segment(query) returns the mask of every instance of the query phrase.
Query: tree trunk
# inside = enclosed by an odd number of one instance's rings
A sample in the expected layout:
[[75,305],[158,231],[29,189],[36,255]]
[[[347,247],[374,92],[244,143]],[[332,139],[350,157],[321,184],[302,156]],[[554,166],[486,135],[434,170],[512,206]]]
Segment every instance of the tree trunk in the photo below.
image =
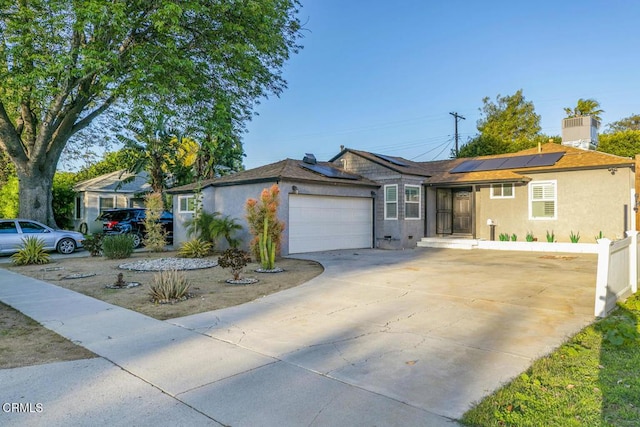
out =
[[56,226],[52,206],[52,196],[53,178],[56,168],[56,164],[47,165],[43,169],[36,167],[29,167],[33,164],[28,164],[29,170],[25,170],[20,167],[16,168],[19,181],[19,216],[22,218],[35,220],[55,228]]

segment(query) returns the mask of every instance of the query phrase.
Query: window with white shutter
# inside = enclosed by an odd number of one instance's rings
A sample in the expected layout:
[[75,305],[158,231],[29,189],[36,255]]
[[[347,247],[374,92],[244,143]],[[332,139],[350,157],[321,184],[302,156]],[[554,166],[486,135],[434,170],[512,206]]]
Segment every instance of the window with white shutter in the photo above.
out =
[[550,220],[557,219],[557,181],[553,180],[554,181],[541,181],[529,183],[529,219],[545,219]]
[[384,216],[385,220],[398,220],[398,187],[396,183],[392,185],[384,185],[385,197]]

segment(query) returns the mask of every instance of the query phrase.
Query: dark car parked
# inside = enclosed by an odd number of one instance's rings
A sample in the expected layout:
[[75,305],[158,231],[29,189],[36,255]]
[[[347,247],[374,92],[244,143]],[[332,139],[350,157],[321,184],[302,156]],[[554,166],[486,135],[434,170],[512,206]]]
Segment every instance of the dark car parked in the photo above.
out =
[[[102,221],[103,225],[103,232],[108,235],[111,234],[118,234],[129,233],[133,235],[135,248],[139,247],[142,243],[142,241],[146,235],[146,231],[144,222],[146,217],[146,209],[140,208],[123,208],[119,209],[113,209],[104,211],[98,219]],[[173,243],[173,216],[171,212],[163,211],[160,217],[159,221],[162,225],[164,230],[167,234],[168,243]]]

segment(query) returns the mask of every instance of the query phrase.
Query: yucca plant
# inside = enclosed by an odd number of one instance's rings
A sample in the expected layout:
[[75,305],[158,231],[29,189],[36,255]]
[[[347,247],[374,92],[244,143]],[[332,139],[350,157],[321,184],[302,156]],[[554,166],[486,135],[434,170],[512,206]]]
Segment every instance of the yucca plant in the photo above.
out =
[[186,258],[202,258],[206,256],[210,255],[213,249],[213,244],[198,238],[196,238],[183,243],[179,250],[179,256]]
[[149,294],[154,303],[170,303],[188,298],[190,286],[184,275],[175,270],[169,270],[160,272],[154,275]]
[[103,239],[103,252],[106,257],[112,259],[121,259],[130,257],[134,249],[134,243],[133,236],[129,234],[119,234],[115,235],[107,236]]
[[46,264],[50,262],[50,256],[44,249],[45,244],[43,240],[33,236],[30,236],[23,239],[23,247],[17,252],[11,256],[12,262],[15,265]]

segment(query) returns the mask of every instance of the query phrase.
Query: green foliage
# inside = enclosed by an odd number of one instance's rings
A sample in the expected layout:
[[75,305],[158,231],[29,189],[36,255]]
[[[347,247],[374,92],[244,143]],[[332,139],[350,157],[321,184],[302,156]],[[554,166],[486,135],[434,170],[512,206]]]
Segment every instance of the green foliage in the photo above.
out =
[[509,241],[510,236],[509,235],[508,233],[500,233],[499,236],[499,241]]
[[599,231],[599,234],[594,237],[594,238],[597,244],[598,240],[605,238],[603,237],[605,237],[602,231]]
[[620,156],[634,158],[636,154],[640,154],[640,130],[623,130],[618,132],[601,134],[599,136],[598,151],[604,152]]
[[146,214],[144,222],[145,226],[146,234],[143,242],[147,248],[153,252],[159,252],[164,251],[167,243],[166,234],[159,220],[163,210],[162,193],[152,193],[145,196],[145,200]]
[[233,280],[240,280],[242,271],[251,260],[249,253],[248,253],[237,248],[231,248],[224,251],[218,259],[218,263],[220,267],[224,268],[228,268],[232,271]]
[[101,160],[81,168],[75,175],[76,182],[80,182],[113,172],[134,167],[133,166],[133,158],[132,153],[125,149],[123,149],[113,152],[105,152],[103,155]]
[[526,240],[527,242],[531,242],[535,241],[535,238],[532,232],[527,232],[526,236]]
[[[19,2],[3,2],[0,24],[3,42],[0,51],[0,107],[5,114],[0,115],[2,145],[22,174],[20,195],[25,200],[36,199],[35,195],[49,194],[58,159],[70,139],[119,102],[136,111],[162,109],[169,115],[175,114],[180,122],[202,127],[218,112],[216,106],[222,99],[235,129],[243,130],[258,100],[270,94],[278,95],[287,87],[281,71],[289,56],[298,51],[301,25],[297,17],[299,4],[297,0],[230,2],[174,1],[170,0],[121,2],[90,1],[80,2],[39,1]],[[21,213],[46,223],[53,221],[51,206],[47,198],[39,205],[20,207]],[[41,187],[28,187],[26,182],[41,181]]]
[[556,242],[555,235],[552,229],[551,233],[548,231],[546,231],[546,238],[547,242],[551,243]]
[[23,245],[21,249],[11,256],[12,264],[17,265],[44,264],[50,263],[50,256],[44,249],[45,242],[37,237],[30,236],[23,239]]
[[0,189],[7,183],[10,177],[17,177],[16,175],[15,166],[14,166],[6,152],[0,147]]
[[636,131],[640,131],[640,114],[633,114],[633,115],[611,123],[608,125],[606,133],[610,134],[627,131],[628,130]]
[[[521,89],[512,96],[497,96],[495,102],[488,97],[483,98],[482,117],[477,123],[478,135],[470,139],[459,151],[458,157],[472,157],[515,152],[536,146],[538,142],[545,143],[549,140],[548,136],[540,134],[540,116],[535,113],[535,108],[532,102],[525,100]],[[456,157],[454,152],[452,157]]]
[[514,232],[511,236],[511,241],[517,241],[517,236]]
[[577,105],[573,108],[567,107],[564,108],[565,113],[567,114],[567,118],[570,118],[580,116],[593,116],[596,120],[601,121],[601,114],[604,113],[604,110],[600,109],[600,104],[597,100],[593,99],[582,99],[582,98],[577,101]]
[[76,195],[72,187],[78,182],[74,173],[68,172],[56,172],[53,179],[52,196],[52,205],[54,216],[56,223],[60,228],[67,229],[73,228],[74,204]]
[[103,240],[102,249],[105,257],[112,259],[121,259],[130,257],[134,250],[134,244],[133,237],[129,234],[119,234],[113,235],[105,236]]
[[640,354],[638,347],[640,328],[640,294],[636,294],[623,303],[608,317],[585,328],[552,353],[535,361],[531,368],[478,403],[464,415],[461,421],[464,425],[483,426],[507,425],[512,426],[633,426],[640,425],[640,409],[637,404],[640,400],[640,381],[637,374],[637,368],[640,364]]
[[17,176],[10,176],[8,179],[6,184],[0,186],[0,218],[17,218],[19,211],[18,180]]
[[202,258],[211,254],[213,247],[212,243],[196,238],[185,242],[182,244],[179,250],[179,256],[187,258]]
[[174,302],[186,299],[189,295],[188,292],[190,288],[190,285],[184,276],[176,270],[170,270],[158,273],[153,276],[153,282],[150,286],[149,294],[153,302],[162,304]]
[[216,222],[220,216],[220,212],[209,213],[205,211],[197,209],[194,217],[185,221],[188,236],[190,237],[195,236],[204,241],[214,243],[216,239]]
[[573,231],[570,231],[570,241],[573,243],[578,243],[580,239],[580,236],[579,232],[576,234],[573,233]]
[[261,193],[260,200],[252,199],[248,199],[245,205],[246,216],[250,232],[255,238],[249,243],[255,259],[261,259],[260,252],[260,234],[264,234],[265,217],[268,221],[266,236],[270,238],[275,247],[276,255],[280,249],[280,245],[282,234],[284,230],[284,223],[278,219],[277,214],[280,202],[279,197],[279,187],[275,184],[269,188],[265,188]]
[[88,251],[92,257],[100,256],[102,253],[103,241],[104,235],[101,233],[95,233],[85,237],[83,244],[84,248]]

